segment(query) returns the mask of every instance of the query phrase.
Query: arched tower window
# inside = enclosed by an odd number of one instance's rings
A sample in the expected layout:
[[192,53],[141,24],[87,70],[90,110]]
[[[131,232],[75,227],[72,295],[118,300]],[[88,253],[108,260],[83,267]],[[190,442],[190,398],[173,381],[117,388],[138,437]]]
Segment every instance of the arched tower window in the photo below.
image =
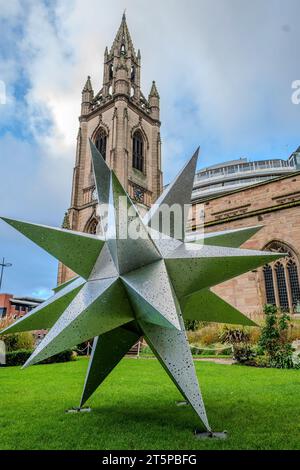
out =
[[132,66],[131,69],[131,81],[135,81],[135,66]]
[[265,292],[266,302],[275,305],[283,311],[300,312],[300,295],[299,272],[299,263],[296,255],[290,247],[281,242],[273,241],[267,245],[266,250],[283,253],[287,253],[287,256],[273,263],[264,266],[263,271]]
[[110,64],[109,69],[109,80],[112,80],[113,78],[113,64]]
[[102,127],[97,134],[95,140],[95,145],[101,154],[105,161],[106,157],[106,153],[107,139],[107,135],[104,129]]
[[133,167],[142,172],[143,172],[144,166],[144,146],[143,137],[140,131],[138,130],[134,133],[133,138],[133,162],[132,160]]

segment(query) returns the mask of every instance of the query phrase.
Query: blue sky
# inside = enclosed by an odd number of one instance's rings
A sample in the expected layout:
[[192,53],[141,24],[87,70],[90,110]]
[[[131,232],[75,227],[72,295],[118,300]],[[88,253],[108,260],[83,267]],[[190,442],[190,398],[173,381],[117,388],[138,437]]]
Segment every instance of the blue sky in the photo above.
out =
[[[101,0],[0,0],[0,79],[6,88],[6,104],[0,104],[0,214],[11,217],[59,226],[69,205],[81,93],[87,75],[91,75],[95,92],[101,87],[104,48],[111,45],[120,22],[123,9],[127,8],[127,20],[134,44],[142,52],[142,86],[145,96],[149,92],[151,81],[155,78],[161,98],[164,182],[169,182],[197,146],[202,146],[198,168],[247,155],[251,160],[275,157],[287,158],[300,143],[300,105],[291,104],[292,82],[300,78],[299,52],[300,32],[298,24],[300,5],[298,0],[204,0],[152,0],[112,0],[109,4]],[[56,261],[12,229],[0,222],[0,254],[14,265],[5,272],[3,291],[21,295],[47,296],[56,283],[57,265]]]

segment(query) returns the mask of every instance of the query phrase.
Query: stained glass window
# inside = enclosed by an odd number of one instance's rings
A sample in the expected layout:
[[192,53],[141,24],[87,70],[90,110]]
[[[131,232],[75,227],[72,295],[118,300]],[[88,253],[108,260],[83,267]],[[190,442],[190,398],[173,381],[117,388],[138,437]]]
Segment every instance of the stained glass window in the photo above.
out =
[[267,245],[266,250],[287,254],[286,256],[275,262],[264,266],[263,270],[265,293],[266,303],[277,305],[280,309],[294,312],[300,310],[300,295],[299,272],[299,265],[297,257],[290,247],[279,241],[273,241]]

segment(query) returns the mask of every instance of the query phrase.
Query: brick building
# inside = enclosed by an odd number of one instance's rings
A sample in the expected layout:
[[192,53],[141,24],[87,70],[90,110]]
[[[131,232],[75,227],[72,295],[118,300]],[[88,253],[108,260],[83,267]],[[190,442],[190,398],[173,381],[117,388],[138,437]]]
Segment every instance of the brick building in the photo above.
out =
[[23,316],[44,301],[42,299],[30,297],[20,297],[7,293],[2,293],[0,296],[0,319],[6,318],[15,319]]
[[[214,288],[215,292],[227,301],[248,315],[261,313],[264,303],[275,304],[285,310],[295,313],[300,313],[300,288],[299,284],[300,240],[300,171],[295,171],[287,175],[273,178],[260,183],[238,189],[210,198],[204,199],[200,202],[194,204],[193,211],[204,209],[204,227],[206,232],[219,231],[257,225],[263,225],[261,229],[241,247],[252,249],[281,251],[287,253],[289,257],[230,280]],[[193,226],[194,231],[198,228]]]
[[[160,122],[160,105],[158,92],[154,81],[147,99],[141,91],[141,56],[140,51],[136,52],[129,32],[124,13],[118,32],[109,51],[106,47],[104,55],[103,78],[102,88],[95,95],[89,76],[82,92],[81,114],[79,118],[79,128],[72,188],[71,205],[65,217],[64,227],[84,232],[95,233],[97,228],[98,222],[96,196],[89,145],[89,139],[92,140],[110,167],[114,170],[123,186],[144,212],[156,200],[162,189]],[[59,265],[58,284],[62,283],[69,279],[74,274],[65,266]]]

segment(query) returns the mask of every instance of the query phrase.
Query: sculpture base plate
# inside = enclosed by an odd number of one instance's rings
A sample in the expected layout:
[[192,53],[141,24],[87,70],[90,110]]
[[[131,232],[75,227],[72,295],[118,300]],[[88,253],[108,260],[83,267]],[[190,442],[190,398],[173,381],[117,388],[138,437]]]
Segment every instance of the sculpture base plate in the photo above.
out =
[[90,412],[92,411],[90,407],[74,407],[65,411],[67,412],[65,413],[75,413]]
[[175,402],[176,406],[189,406],[189,402],[184,400],[185,401],[177,401]]
[[194,433],[196,438],[199,439],[227,439],[227,431],[219,432],[214,432],[204,431],[195,430]]

